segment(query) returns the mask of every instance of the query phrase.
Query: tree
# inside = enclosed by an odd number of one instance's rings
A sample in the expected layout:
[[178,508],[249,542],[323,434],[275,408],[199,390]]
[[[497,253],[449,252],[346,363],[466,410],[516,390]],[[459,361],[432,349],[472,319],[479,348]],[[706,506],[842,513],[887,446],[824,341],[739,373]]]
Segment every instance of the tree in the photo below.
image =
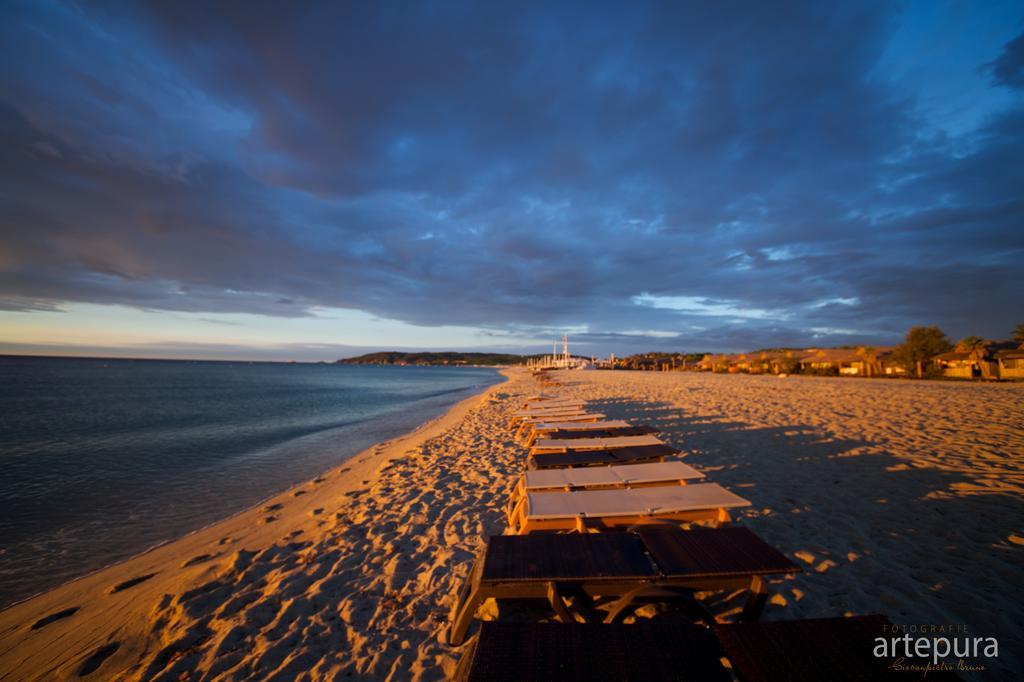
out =
[[777,359],[773,363],[776,374],[796,374],[800,372],[800,364],[797,358],[788,355]]
[[972,335],[964,338],[957,342],[956,346],[956,350],[964,352],[970,352],[976,350],[976,349],[985,345],[985,340],[981,337]]
[[915,371],[918,378],[924,377],[924,366],[926,362],[935,356],[949,351],[952,347],[947,336],[937,327],[914,327],[909,330],[902,345],[896,348],[894,355],[906,366],[908,371]]
[[986,357],[988,353],[988,342],[980,337],[971,335],[960,340],[957,344],[956,350],[970,353],[970,359],[972,363],[980,371],[980,375],[984,378],[989,378],[989,365]]
[[1022,344],[1024,344],[1024,323],[1016,325],[1013,331],[1012,337],[1015,342]]

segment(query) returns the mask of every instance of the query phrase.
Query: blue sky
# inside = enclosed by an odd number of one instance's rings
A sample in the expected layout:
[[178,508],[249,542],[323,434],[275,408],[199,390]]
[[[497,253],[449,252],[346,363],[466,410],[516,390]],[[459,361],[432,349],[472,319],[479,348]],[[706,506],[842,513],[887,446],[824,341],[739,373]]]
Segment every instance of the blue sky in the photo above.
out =
[[0,174],[0,352],[326,360],[366,350],[399,348],[543,350],[565,332],[579,352],[602,355],[653,350],[740,350],[771,346],[897,342],[911,325],[937,324],[952,336],[1006,337],[1024,315],[1024,12],[1011,2],[811,3],[335,3],[181,3],[6,2],[0,33]]

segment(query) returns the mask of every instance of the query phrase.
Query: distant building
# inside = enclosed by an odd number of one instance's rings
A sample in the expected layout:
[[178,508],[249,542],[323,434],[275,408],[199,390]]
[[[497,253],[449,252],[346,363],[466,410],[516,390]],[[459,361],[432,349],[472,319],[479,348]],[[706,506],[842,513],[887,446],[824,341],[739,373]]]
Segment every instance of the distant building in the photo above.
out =
[[975,348],[965,348],[959,347],[953,351],[935,356],[931,361],[946,377],[992,379],[1024,378],[1024,365],[1021,364],[1024,359],[1024,344],[1017,346],[1014,342],[989,340]]
[[1003,349],[995,352],[995,359],[997,363],[997,368],[1000,378],[1009,379],[1024,379],[1024,343],[1017,348],[1013,349]]

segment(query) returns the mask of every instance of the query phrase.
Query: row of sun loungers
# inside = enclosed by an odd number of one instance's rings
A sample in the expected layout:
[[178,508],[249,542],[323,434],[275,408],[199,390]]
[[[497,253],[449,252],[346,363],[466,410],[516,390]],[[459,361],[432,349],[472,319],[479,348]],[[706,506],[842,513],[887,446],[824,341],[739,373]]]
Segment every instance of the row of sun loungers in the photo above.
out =
[[[513,485],[505,511],[508,523],[505,534],[488,538],[452,608],[448,644],[462,646],[479,609],[490,599],[497,600],[499,618],[511,601],[544,605],[550,622],[484,621],[463,655],[456,673],[457,680],[645,680],[668,679],[729,680],[908,679],[905,672],[893,672],[890,661],[872,656],[873,638],[882,635],[887,619],[877,616],[757,623],[768,596],[768,580],[801,572],[801,568],[745,527],[731,525],[731,511],[752,503],[706,478],[702,472],[674,458],[680,452],[658,438],[656,429],[588,412],[584,403],[543,393],[557,382],[540,379],[542,394],[528,398],[512,419],[522,443],[529,448],[524,474]],[[698,595],[723,592],[747,595],[735,623],[722,623]],[[635,618],[636,610],[650,603],[672,604],[681,620]]]

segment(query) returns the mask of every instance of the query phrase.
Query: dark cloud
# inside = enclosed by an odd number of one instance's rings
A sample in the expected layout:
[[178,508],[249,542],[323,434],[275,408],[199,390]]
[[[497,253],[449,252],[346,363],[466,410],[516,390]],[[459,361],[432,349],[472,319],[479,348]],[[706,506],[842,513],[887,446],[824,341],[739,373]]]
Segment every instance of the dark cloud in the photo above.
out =
[[1002,52],[997,59],[986,65],[990,68],[994,83],[1012,88],[1024,88],[1024,31],[1014,39],[1005,45]]
[[[5,62],[0,110],[0,174],[4,188],[0,246],[0,310],[48,310],[67,302],[118,303],[147,309],[303,316],[320,306],[352,308],[421,325],[468,325],[518,335],[576,330],[593,348],[723,348],[894,340],[911,324],[938,323],[952,333],[1004,336],[1023,306],[1024,111],[1019,102],[996,112],[964,140],[925,128],[913,94],[880,76],[877,69],[898,21],[889,4],[724,3],[475,5],[383,6],[364,3],[97,3],[13,5],[1,35]],[[964,55],[988,66],[994,86],[1020,87],[1021,36],[998,56]],[[671,297],[700,304],[669,307]]]

